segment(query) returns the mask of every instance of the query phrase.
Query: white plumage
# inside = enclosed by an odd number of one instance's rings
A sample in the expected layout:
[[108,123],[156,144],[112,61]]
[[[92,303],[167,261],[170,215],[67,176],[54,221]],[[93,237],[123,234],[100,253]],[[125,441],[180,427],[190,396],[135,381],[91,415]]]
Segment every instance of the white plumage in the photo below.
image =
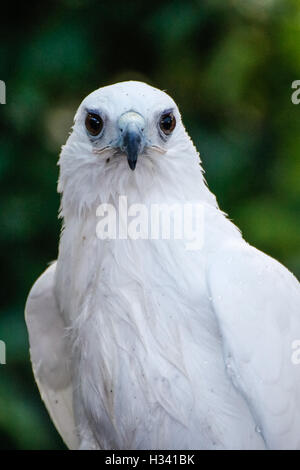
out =
[[[215,198],[206,186],[199,163],[199,156],[184,128],[176,104],[166,93],[139,82],[124,82],[97,90],[86,98],[78,109],[73,130],[59,157],[60,173],[58,189],[62,193],[61,212],[64,222],[57,262],[53,263],[36,282],[28,297],[26,315],[34,374],[43,399],[60,434],[70,448],[98,449],[300,449],[300,367],[292,363],[292,342],[300,337],[300,291],[298,281],[281,264],[247,244],[238,230],[218,208]],[[150,208],[151,204],[197,202],[204,205],[203,236],[204,244],[200,251],[187,251],[183,240],[120,239],[100,240],[96,237],[97,205],[108,202],[118,208],[119,195],[127,195],[128,204],[141,203]],[[138,160],[134,162],[122,135],[128,118],[130,131],[139,132],[143,139]],[[87,112],[101,116],[103,129],[97,138],[88,134],[85,125]],[[162,114],[171,111],[176,119],[176,127],[169,136],[162,135],[158,127]]]

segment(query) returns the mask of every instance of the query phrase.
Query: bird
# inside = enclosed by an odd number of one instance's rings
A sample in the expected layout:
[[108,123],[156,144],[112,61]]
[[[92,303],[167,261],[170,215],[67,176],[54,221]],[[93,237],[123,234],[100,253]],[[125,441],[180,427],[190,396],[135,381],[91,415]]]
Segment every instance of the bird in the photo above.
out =
[[[216,198],[206,183],[199,154],[185,128],[177,104],[166,92],[142,82],[126,81],[99,88],[84,99],[77,110],[71,132],[60,153],[58,191],[61,195],[60,215],[62,224],[57,260],[51,263],[34,284],[27,298],[25,313],[34,376],[42,398],[59,433],[69,449],[93,450],[288,449],[300,449],[300,369],[293,360],[294,346],[300,338],[300,295],[299,282],[290,271],[277,261],[246,242],[240,231],[219,207]],[[133,236],[112,236],[116,230],[99,230],[100,213],[106,216],[107,225],[117,216],[117,224],[132,223],[140,208],[140,225],[151,226],[151,218],[142,218],[154,205],[180,208],[189,204],[202,209],[185,220],[195,222],[201,243],[190,248],[188,235],[151,237],[146,229],[133,231]],[[177,223],[175,211],[170,220]]]

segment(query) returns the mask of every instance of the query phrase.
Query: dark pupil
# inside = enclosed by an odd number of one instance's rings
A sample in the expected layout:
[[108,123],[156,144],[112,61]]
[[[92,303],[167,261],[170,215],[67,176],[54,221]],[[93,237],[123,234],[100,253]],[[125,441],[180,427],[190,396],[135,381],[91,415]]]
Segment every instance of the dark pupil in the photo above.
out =
[[164,117],[163,116],[162,122],[163,128],[166,130],[170,130],[172,126],[172,122],[173,120],[171,116],[169,115]]
[[98,131],[101,124],[99,118],[95,117],[96,116],[92,116],[89,118],[89,122],[90,128],[94,131]]

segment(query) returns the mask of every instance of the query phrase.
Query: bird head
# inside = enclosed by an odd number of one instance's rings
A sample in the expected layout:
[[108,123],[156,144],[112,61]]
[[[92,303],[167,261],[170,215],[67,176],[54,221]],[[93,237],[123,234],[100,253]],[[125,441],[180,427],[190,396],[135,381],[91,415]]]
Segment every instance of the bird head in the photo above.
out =
[[199,157],[182,123],[180,113],[175,102],[167,93],[141,82],[129,81],[107,86],[94,91],[83,100],[76,113],[72,132],[62,150],[59,163],[60,171],[58,190],[63,193],[62,205],[76,203],[81,207],[90,206],[96,200],[106,202],[115,194],[127,194],[134,189],[141,193],[146,192],[155,184],[163,187],[168,179],[170,191],[176,192],[179,186],[190,187],[191,181],[184,185],[184,178],[195,171],[199,181],[203,177],[199,168]]

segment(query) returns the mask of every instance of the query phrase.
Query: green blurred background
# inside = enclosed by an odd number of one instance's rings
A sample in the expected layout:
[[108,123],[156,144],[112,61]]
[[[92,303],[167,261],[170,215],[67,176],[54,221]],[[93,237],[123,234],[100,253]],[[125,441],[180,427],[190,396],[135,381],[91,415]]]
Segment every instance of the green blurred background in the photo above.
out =
[[296,274],[300,275],[299,221],[300,139],[300,106],[291,104],[292,82],[300,77],[300,2],[296,0],[214,0],[190,1],[182,0],[141,2],[125,1],[104,2],[93,0],[53,1],[12,3],[6,12],[1,8],[0,79],[7,83],[7,105],[0,105],[0,191],[1,285],[0,338],[7,343],[7,365],[0,365],[0,449],[51,449],[64,448],[43,406],[34,383],[29,361],[27,336],[23,316],[24,303],[31,285],[50,261],[56,258],[60,224],[57,219],[59,200],[56,190],[58,171],[56,163],[61,146],[66,140],[75,110],[85,95],[100,86],[127,79],[139,79],[166,90],[179,105],[187,128],[201,154],[208,184],[217,197],[221,207],[240,228],[248,241],[279,260]]

